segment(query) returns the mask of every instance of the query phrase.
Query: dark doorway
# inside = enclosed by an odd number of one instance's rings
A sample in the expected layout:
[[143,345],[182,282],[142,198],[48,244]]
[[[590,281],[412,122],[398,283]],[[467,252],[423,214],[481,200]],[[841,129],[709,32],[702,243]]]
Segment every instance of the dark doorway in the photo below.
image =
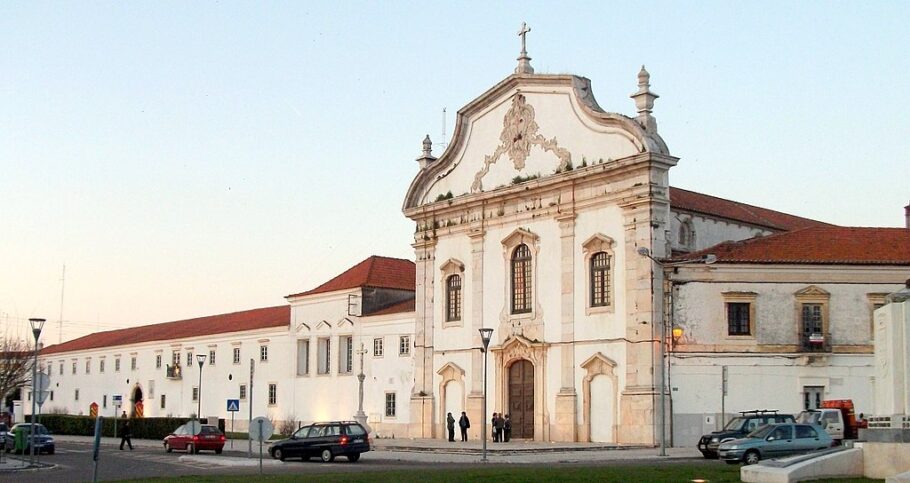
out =
[[143,393],[141,387],[137,384],[134,389],[133,393],[132,402],[133,403],[132,408],[130,415],[132,417],[136,417],[136,404],[143,401]]
[[534,435],[534,368],[530,361],[520,360],[511,365],[509,369],[509,401],[508,408],[512,423],[512,437],[533,439]]

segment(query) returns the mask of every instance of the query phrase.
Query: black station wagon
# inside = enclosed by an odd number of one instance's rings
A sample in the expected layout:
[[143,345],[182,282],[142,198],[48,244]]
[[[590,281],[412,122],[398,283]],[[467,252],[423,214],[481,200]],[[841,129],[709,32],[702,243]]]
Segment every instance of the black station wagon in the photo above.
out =
[[323,462],[331,462],[337,456],[346,456],[351,463],[358,461],[362,453],[370,451],[370,440],[366,430],[357,421],[338,421],[334,422],[315,423],[298,429],[290,438],[278,441],[271,445],[269,452],[272,457],[279,460],[295,457],[301,457],[304,461],[318,455]]

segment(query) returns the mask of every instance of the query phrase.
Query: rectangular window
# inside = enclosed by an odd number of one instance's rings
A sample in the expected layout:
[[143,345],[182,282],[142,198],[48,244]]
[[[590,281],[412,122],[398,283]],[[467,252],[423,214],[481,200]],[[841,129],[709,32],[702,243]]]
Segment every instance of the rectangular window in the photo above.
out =
[[410,354],[410,335],[403,335],[405,336],[400,336],[399,351],[399,356],[406,356]]
[[160,369],[162,365],[162,355],[160,354],[156,354],[156,360],[155,365],[156,369]]
[[235,347],[234,349],[233,347],[233,364],[240,364],[240,349],[239,347]]
[[309,374],[309,339],[299,339],[297,342],[297,375],[302,376]]
[[272,383],[268,385],[268,405],[275,405],[277,402],[277,384]]
[[52,389],[49,394],[49,398],[51,402],[52,401],[54,400],[54,392]]
[[266,345],[261,345],[260,348],[260,361],[263,362],[268,362],[268,346]]
[[373,351],[374,357],[382,357],[384,352],[383,345],[383,338],[374,338],[373,343]]
[[446,321],[460,321],[462,309],[461,296],[462,291],[461,282],[461,275],[450,275],[446,280]]
[[77,362],[73,361],[75,362],[72,362],[72,374],[75,375],[77,371]]
[[166,396],[167,395],[163,394],[160,397],[160,409],[165,409],[166,407]]
[[751,303],[734,302],[736,303],[727,303],[727,311],[728,335],[733,336],[746,336],[751,335],[751,325],[750,321],[751,307]]
[[199,388],[197,387],[193,387],[192,390],[192,401],[198,401],[199,393]]
[[512,285],[511,300],[512,314],[532,313],[532,292],[533,288],[532,273],[532,258],[530,250],[526,244],[519,244],[513,253],[511,260],[511,277]]
[[91,360],[86,360],[85,369],[85,374],[90,374],[91,372]]
[[244,400],[246,399],[247,395],[247,385],[245,384],[240,384],[239,389],[239,399]]
[[64,364],[65,363],[61,362],[59,364],[59,375],[61,375],[62,377],[64,370]]
[[188,368],[192,368],[193,360],[193,353],[191,352],[187,352],[186,355],[186,367]]
[[610,271],[610,258],[607,252],[598,252],[593,254],[590,260],[590,271],[591,307],[602,307],[610,305],[610,281],[609,277]]
[[75,401],[79,401],[79,389],[75,389],[74,397]]
[[172,354],[172,366],[179,366],[180,364],[180,355],[179,351],[173,351]]
[[102,358],[99,362],[99,373],[104,373],[105,369],[105,360],[103,359]]
[[353,359],[352,340],[353,340],[352,336],[341,336],[339,339],[339,364],[338,373],[348,373],[352,372]]
[[215,365],[215,362],[216,352],[214,349],[210,349],[209,353],[208,364],[211,365]]
[[821,407],[821,403],[824,391],[824,386],[804,386],[803,391],[804,409],[808,410],[811,409],[817,409]]
[[392,418],[396,417],[396,393],[392,392],[385,393],[385,416]]
[[822,304],[802,304],[801,311],[801,320],[804,348],[810,350],[824,350],[825,346],[822,317]]
[[137,358],[138,357],[135,356],[131,357],[131,370],[137,370]]
[[119,356],[118,358],[115,358],[115,372],[119,372],[120,371],[121,363]]
[[330,370],[331,352],[330,338],[322,338],[318,340],[318,361],[317,370],[318,374],[329,374]]
[[105,408],[107,408],[107,395],[103,395],[103,403],[102,407]]

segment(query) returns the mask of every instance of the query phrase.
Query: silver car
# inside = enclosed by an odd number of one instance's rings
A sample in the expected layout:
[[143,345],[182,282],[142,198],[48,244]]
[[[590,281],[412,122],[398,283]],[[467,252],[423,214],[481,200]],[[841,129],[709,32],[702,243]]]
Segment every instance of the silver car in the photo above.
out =
[[721,444],[718,449],[719,458],[730,464],[736,464],[742,462],[748,465],[757,463],[763,459],[774,458],[823,449],[833,446],[833,441],[826,431],[817,425],[805,424],[782,423],[762,426],[745,437]]

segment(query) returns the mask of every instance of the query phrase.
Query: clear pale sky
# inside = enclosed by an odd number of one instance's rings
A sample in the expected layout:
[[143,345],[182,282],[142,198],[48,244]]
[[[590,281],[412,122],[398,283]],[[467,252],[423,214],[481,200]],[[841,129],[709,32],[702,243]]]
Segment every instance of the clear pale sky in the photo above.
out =
[[[529,22],[528,51],[538,73],[573,73],[591,78],[598,103],[607,110],[634,116],[632,94],[641,63],[651,72],[660,132],[680,162],[671,172],[672,185],[842,225],[903,226],[903,208],[910,200],[910,65],[907,2],[487,2],[18,2],[0,3],[0,332],[27,335],[27,317],[60,318],[61,268],[66,264],[63,340],[95,331],[282,304],[285,295],[309,289],[374,253],[411,259],[413,226],[399,211],[425,134],[441,143],[442,107],[447,107],[449,136],[456,110],[511,73],[519,50],[518,26]],[[57,343],[57,325],[49,323],[42,341]]]

